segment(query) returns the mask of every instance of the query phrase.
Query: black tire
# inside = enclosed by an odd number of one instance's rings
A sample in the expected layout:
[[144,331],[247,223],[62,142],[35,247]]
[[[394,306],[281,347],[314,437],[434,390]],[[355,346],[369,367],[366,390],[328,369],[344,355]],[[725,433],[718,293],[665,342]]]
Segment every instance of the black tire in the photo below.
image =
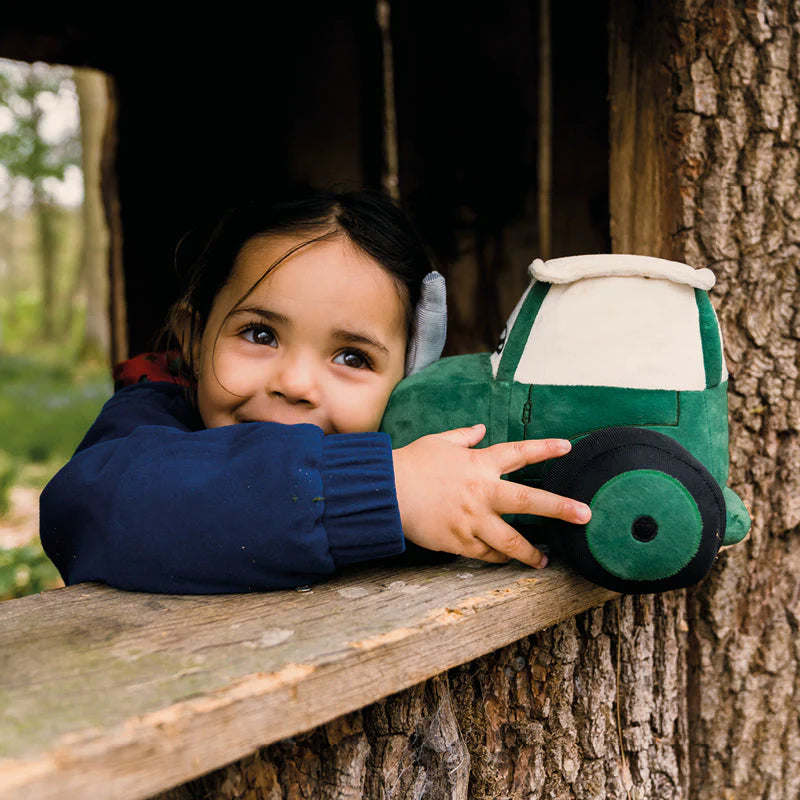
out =
[[[597,538],[590,544],[594,519],[587,525],[577,525],[555,520],[550,539],[553,549],[582,575],[596,584],[623,593],[651,593],[694,585],[705,576],[713,564],[725,534],[726,511],[721,488],[703,465],[671,437],[645,428],[614,427],[592,433],[575,443],[570,453],[552,462],[540,488],[591,504],[606,495],[615,478],[626,474],[664,476],[663,481],[675,485],[677,494],[685,495],[697,513],[697,534],[692,536],[691,547],[684,547],[684,526],[672,525],[669,520],[658,522],[647,507],[647,491],[631,502],[641,502],[642,508],[637,512],[632,508],[615,520],[612,544],[620,549],[619,563],[653,546],[671,554],[672,559],[664,559],[664,565],[651,556],[647,575],[638,575],[636,565],[620,567],[609,556],[613,548],[606,544],[602,558],[598,560]],[[607,513],[603,524],[609,527]],[[659,551],[652,550],[649,554],[658,556]]]

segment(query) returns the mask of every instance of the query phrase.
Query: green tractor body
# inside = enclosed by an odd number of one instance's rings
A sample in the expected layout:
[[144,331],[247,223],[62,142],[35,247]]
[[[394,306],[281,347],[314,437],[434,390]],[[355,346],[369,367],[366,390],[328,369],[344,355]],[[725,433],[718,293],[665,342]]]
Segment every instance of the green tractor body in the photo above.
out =
[[424,435],[483,422],[488,428],[482,447],[501,442],[552,437],[571,439],[574,449],[567,457],[525,467],[507,478],[586,501],[592,508],[593,519],[584,527],[533,516],[506,517],[534,543],[549,544],[591,580],[619,591],[649,592],[693,584],[708,572],[720,547],[741,541],[751,522],[742,501],[728,486],[727,375],[719,326],[707,292],[715,280],[711,272],[652,257],[598,255],[533,262],[530,285],[513,312],[494,352],[444,358],[401,382],[392,395],[382,425],[399,448]]

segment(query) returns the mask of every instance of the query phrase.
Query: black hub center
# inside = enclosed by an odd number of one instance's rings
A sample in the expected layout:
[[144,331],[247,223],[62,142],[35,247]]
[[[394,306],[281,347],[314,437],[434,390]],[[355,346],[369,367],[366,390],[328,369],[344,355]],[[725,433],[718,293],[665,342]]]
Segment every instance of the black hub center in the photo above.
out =
[[658,524],[651,516],[640,516],[632,523],[631,532],[634,538],[642,542],[648,542],[654,539],[658,532]]

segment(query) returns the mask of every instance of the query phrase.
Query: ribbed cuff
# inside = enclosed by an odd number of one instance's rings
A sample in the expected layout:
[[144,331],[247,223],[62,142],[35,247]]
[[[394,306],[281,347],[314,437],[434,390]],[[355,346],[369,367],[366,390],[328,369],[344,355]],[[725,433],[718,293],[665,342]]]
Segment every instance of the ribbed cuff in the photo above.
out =
[[338,566],[396,555],[404,551],[404,540],[396,496],[390,436],[385,434],[366,433],[362,434],[330,435],[323,438],[322,465],[321,471],[325,503],[324,522],[332,557]]

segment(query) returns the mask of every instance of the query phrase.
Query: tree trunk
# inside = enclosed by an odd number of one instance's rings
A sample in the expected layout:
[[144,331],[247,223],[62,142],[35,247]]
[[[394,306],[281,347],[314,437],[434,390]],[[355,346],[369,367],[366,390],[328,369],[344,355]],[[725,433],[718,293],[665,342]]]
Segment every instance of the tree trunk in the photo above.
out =
[[0,290],[4,299],[4,307],[0,312],[0,352],[2,352],[5,341],[5,331],[11,329],[16,323],[16,309],[18,289],[17,285],[18,281],[14,249],[14,228],[11,215],[8,210],[11,181],[8,180],[6,188],[0,196]]
[[55,212],[53,206],[43,197],[41,192],[34,188],[34,211],[37,223],[40,261],[41,309],[41,335],[46,340],[51,340],[55,334],[52,321],[57,312],[56,299],[56,278],[57,238]]
[[800,793],[798,702],[798,626],[800,622],[800,551],[791,545],[800,519],[800,405],[797,386],[800,327],[797,265],[800,252],[800,187],[798,183],[798,132],[800,6],[787,0],[714,6],[684,1],[676,5],[672,30],[674,51],[668,64],[674,92],[670,131],[670,174],[678,204],[670,235],[675,255],[699,267],[712,266],[718,281],[712,296],[725,334],[730,380],[732,485],[740,489],[755,521],[748,545],[727,551],[705,586],[688,597],[691,623],[689,693],[690,763],[694,798],[729,797],[797,798]]
[[797,265],[800,254],[800,188],[798,184],[800,7],[785,0],[717,3],[621,0],[612,3],[610,60],[612,237],[615,251],[667,257],[714,269],[718,280],[712,295],[723,329],[731,378],[731,484],[744,498],[754,519],[750,540],[722,554],[709,577],[693,590],[618,600],[289,742],[283,742],[171,793],[172,797],[289,798],[691,798],[695,800],[738,798],[795,798],[800,796],[800,676],[800,548],[791,546],[800,518],[800,400],[797,389],[800,324]]

